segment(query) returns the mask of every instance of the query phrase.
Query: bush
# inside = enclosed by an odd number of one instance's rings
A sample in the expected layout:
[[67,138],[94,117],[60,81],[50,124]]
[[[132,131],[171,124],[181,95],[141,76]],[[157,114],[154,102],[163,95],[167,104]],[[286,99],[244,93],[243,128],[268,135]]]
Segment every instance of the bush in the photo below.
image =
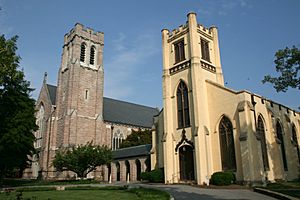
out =
[[223,185],[229,185],[235,182],[235,176],[233,172],[217,172],[213,174],[210,180],[210,182],[211,184],[220,186]]
[[150,182],[159,183],[164,182],[164,172],[163,168],[159,169],[156,169],[149,172],[142,172],[141,175],[141,179],[144,180],[148,180]]
[[141,176],[140,174],[142,180],[149,180],[149,176],[150,172],[141,172]]

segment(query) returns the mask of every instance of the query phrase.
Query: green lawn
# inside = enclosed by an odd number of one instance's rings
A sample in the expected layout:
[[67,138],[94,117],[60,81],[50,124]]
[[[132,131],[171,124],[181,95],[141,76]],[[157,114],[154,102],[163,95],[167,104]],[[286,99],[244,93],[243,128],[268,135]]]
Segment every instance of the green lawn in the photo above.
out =
[[16,200],[18,195],[22,194],[20,199],[27,200],[94,200],[98,199],[115,200],[123,199],[134,200],[168,200],[170,196],[166,192],[152,189],[141,188],[135,189],[116,189],[108,188],[110,189],[100,188],[82,188],[83,190],[79,188],[62,191],[30,191],[16,192],[4,193],[0,194],[0,200]]
[[270,183],[266,186],[268,187],[262,187],[264,188],[276,192],[288,195],[294,197],[300,198],[300,182],[296,181],[292,182],[284,182]]
[[[50,185],[63,185],[82,184],[89,184],[100,183],[100,181],[92,180],[58,180],[54,181],[48,180],[38,180],[20,179],[4,179],[2,183],[2,186],[7,187],[27,186],[31,186]],[[0,186],[1,188],[1,184]]]

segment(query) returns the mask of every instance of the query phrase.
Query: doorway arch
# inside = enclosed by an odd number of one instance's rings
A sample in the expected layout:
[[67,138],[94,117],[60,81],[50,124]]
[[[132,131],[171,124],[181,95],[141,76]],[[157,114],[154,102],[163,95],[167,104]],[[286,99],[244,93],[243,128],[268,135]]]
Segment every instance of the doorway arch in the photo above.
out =
[[184,145],[179,148],[179,157],[180,175],[180,180],[185,181],[190,180],[194,180],[194,156],[193,149],[192,147],[188,145]]
[[128,179],[130,176],[130,164],[128,160],[125,161],[126,171],[125,180],[128,181]]
[[118,181],[120,181],[120,165],[118,161],[116,164],[116,171],[117,173],[116,176],[117,174],[116,179]]
[[140,181],[141,179],[141,163],[139,159],[136,159],[136,180]]

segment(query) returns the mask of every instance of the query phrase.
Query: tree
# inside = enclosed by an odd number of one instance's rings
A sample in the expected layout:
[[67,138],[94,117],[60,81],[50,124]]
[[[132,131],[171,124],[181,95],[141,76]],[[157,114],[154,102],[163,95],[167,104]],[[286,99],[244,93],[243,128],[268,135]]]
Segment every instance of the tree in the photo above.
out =
[[16,36],[6,40],[4,35],[0,35],[0,40],[0,181],[9,172],[13,170],[18,169],[21,173],[26,168],[30,161],[30,157],[34,152],[34,148],[33,144],[35,139],[33,132],[37,129],[34,105],[35,107],[35,101],[30,97],[30,93],[34,90],[30,88],[30,83],[26,81],[23,71],[19,70],[19,65],[20,57],[16,53],[17,48],[16,44],[18,36]]
[[288,88],[289,87],[296,88],[300,90],[300,78],[299,74],[300,66],[300,50],[294,46],[291,48],[286,47],[285,49],[279,50],[275,53],[275,58],[274,62],[276,66],[276,71],[280,73],[281,74],[277,77],[272,77],[269,75],[265,76],[262,82],[265,83],[267,82],[272,83],[277,92],[283,91],[281,92],[286,92]]
[[141,145],[146,144],[152,144],[152,134],[150,130],[141,130],[139,129],[138,131],[132,130],[132,133],[124,140],[120,146],[121,148],[125,148],[128,147]]
[[90,172],[94,170],[99,166],[111,163],[112,159],[112,154],[110,149],[106,146],[92,145],[92,142],[90,142],[85,145],[80,145],[77,147],[73,146],[71,149],[67,149],[57,152],[55,157],[53,161],[53,166],[59,171],[72,171],[77,174],[78,177],[83,178]]

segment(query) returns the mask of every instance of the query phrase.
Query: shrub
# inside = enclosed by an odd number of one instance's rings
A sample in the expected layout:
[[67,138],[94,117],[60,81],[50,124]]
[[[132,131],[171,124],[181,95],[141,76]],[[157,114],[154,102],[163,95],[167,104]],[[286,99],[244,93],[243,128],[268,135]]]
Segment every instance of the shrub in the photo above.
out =
[[156,169],[149,172],[142,172],[141,175],[141,179],[144,180],[149,180],[147,181],[157,183],[164,182],[164,173],[163,168],[159,169]]
[[149,180],[149,173],[151,172],[141,172],[141,176],[140,174],[142,180]]
[[233,172],[215,172],[212,176],[210,180],[210,183],[214,185],[220,185],[218,186],[225,185],[229,185],[235,182],[235,176]]

